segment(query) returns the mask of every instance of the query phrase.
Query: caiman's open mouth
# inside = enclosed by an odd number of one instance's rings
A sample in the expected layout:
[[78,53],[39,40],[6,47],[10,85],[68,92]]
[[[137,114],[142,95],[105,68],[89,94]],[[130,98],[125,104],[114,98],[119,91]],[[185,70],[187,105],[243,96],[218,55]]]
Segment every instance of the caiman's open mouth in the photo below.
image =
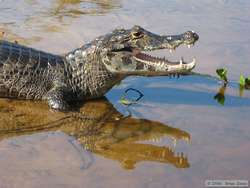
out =
[[144,52],[142,52],[138,49],[132,49],[132,54],[135,60],[148,65],[151,66],[158,68],[159,70],[178,71],[186,70],[190,70],[194,68],[196,63],[196,59],[194,57],[193,60],[190,62],[185,62],[182,57],[179,61],[175,62],[172,62],[168,60],[164,57],[163,58],[159,57],[155,57],[147,54]]

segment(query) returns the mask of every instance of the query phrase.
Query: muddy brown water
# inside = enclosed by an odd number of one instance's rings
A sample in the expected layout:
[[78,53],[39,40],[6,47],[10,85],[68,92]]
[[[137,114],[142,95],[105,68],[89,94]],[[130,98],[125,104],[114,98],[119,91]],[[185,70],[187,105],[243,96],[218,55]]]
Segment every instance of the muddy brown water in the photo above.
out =
[[[117,27],[129,28],[136,24],[156,33],[165,34],[181,33],[187,30],[195,30],[201,38],[191,50],[181,46],[173,55],[166,51],[153,52],[155,54],[164,55],[171,59],[183,57],[189,61],[195,56],[197,60],[196,72],[214,75],[217,68],[224,67],[228,69],[228,76],[232,83],[225,88],[215,80],[199,76],[187,76],[179,78],[157,77],[152,78],[132,77],[126,79],[107,94],[105,99],[87,102],[76,112],[63,113],[50,111],[44,102],[21,101],[5,99],[0,99],[0,188],[31,187],[149,187],[157,188],[174,187],[203,187],[206,179],[250,179],[250,93],[247,89],[240,94],[237,82],[240,75],[250,76],[250,33],[250,1],[216,0],[192,1],[184,2],[179,0],[173,1],[157,0],[153,1],[141,0],[130,1],[126,0],[50,0],[41,1],[19,0],[0,0],[0,31],[5,33],[2,38],[59,54],[63,54]],[[145,95],[138,104],[126,107],[118,102],[125,89],[130,87],[138,89]],[[214,97],[216,96],[225,103],[221,105]]]

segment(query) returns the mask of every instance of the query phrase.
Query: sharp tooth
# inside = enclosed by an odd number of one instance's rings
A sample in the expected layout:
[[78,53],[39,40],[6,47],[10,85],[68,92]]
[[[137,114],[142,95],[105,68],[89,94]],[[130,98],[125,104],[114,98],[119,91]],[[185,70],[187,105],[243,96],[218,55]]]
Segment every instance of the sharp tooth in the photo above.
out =
[[193,66],[194,66],[196,62],[196,60],[197,59],[193,58],[192,62],[189,63]]
[[180,63],[181,66],[183,63],[183,58],[181,58]]
[[171,40],[173,38],[170,36],[166,38],[169,40]]
[[193,69],[196,63],[196,59],[194,57],[192,61],[188,63],[183,65],[185,69],[189,69],[187,70]]
[[196,63],[196,59],[194,58],[193,57],[192,63]]
[[191,144],[191,139],[189,138],[187,138],[185,139],[188,144]]
[[191,48],[191,45],[189,43],[188,48]]
[[183,159],[181,157],[179,160],[180,165],[181,164],[183,163]]
[[173,145],[175,149],[177,143],[177,139],[174,138],[173,141]]
[[166,150],[163,150],[162,155],[163,158],[165,158],[166,154]]

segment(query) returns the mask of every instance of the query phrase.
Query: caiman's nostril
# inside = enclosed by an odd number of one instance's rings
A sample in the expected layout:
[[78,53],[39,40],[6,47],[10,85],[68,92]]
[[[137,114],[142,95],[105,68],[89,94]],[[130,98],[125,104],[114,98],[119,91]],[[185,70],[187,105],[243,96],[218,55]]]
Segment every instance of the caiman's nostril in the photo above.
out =
[[194,33],[193,32],[193,36],[195,40],[198,40],[199,38],[198,34]]

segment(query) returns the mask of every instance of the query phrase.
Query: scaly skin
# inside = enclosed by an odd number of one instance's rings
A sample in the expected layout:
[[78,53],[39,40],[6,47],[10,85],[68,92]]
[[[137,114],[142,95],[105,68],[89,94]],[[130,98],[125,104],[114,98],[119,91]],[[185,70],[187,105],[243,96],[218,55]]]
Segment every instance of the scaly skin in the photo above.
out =
[[170,164],[178,168],[185,168],[189,167],[189,163],[187,157],[182,154],[176,154],[173,147],[165,146],[161,146],[157,145],[156,141],[163,138],[170,138],[174,140],[183,140],[189,142],[191,138],[188,132],[179,129],[171,127],[160,122],[143,119],[137,119],[130,116],[126,118],[114,108],[112,104],[105,99],[86,102],[84,106],[79,109],[79,112],[68,112],[66,113],[49,111],[45,103],[38,101],[37,102],[17,100],[0,99],[0,140],[18,136],[50,131],[61,131],[77,139],[84,148],[94,153],[116,161],[119,161],[124,168],[133,170],[138,162],[149,161]]
[[117,83],[126,77],[131,75],[152,76],[179,74],[185,74],[191,71],[195,66],[195,61],[187,63],[182,60],[175,62],[171,62],[163,58],[153,57],[141,52],[162,49],[176,49],[180,44],[192,45],[199,39],[198,35],[192,31],[188,31],[181,35],[165,36],[156,35],[138,26],[134,26],[133,28],[128,30],[122,29],[117,29],[112,32],[97,38],[93,41],[63,56],[54,55],[6,41],[0,40],[0,97],[16,98],[23,99],[38,99],[47,100],[50,107],[59,110],[67,110],[76,101],[83,101],[101,97]]

